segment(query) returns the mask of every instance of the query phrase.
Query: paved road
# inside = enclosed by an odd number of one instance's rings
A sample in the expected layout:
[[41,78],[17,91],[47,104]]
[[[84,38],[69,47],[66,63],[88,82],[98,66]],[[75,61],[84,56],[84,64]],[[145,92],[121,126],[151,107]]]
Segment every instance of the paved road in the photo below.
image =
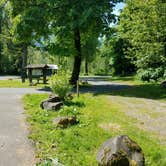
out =
[[27,125],[25,121],[25,118],[23,106],[21,102],[21,98],[23,94],[28,93],[42,93],[42,91],[38,91],[34,89],[28,88],[0,88],[0,166],[34,166],[35,164],[35,158],[34,151],[31,144],[28,139],[27,135],[28,135]]

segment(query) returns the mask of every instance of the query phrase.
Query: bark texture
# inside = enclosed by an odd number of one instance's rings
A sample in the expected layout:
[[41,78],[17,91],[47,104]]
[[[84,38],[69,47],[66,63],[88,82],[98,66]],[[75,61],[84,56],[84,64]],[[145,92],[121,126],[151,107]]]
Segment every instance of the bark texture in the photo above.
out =
[[74,31],[74,41],[76,52],[77,52],[75,57],[74,58],[74,64],[72,74],[70,81],[70,82],[72,85],[76,85],[76,83],[79,78],[80,71],[81,65],[82,56],[81,53],[81,40],[79,28],[75,28]]
[[22,56],[22,67],[21,74],[22,82],[25,82],[26,76],[27,75],[26,72],[26,68],[25,67],[27,66],[27,62],[28,48],[26,44],[23,44],[22,47],[22,53],[23,51]]

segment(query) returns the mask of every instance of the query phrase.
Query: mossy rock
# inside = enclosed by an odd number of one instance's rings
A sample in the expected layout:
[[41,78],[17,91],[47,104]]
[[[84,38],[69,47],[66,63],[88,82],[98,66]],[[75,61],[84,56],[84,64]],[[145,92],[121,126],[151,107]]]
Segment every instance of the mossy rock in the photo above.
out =
[[110,139],[108,140],[103,144],[98,152],[97,157],[98,165],[101,166],[140,166],[144,166],[144,155],[142,152],[141,148],[135,141],[131,140],[128,136],[122,135]]

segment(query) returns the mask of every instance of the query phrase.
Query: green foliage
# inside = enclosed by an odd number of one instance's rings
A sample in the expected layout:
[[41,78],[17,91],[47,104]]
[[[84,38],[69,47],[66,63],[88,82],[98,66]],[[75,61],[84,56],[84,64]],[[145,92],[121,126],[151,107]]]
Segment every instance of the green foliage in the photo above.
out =
[[72,87],[69,82],[69,75],[66,71],[60,70],[58,70],[58,73],[52,76],[50,80],[50,85],[53,92],[53,93],[57,95],[63,100],[66,98],[70,91],[71,91]]
[[[136,66],[140,69],[145,70],[143,74],[144,79],[148,77],[155,80],[163,77],[163,71],[162,74],[158,71],[158,68],[163,68],[160,70],[165,70],[166,64],[166,59],[165,48],[166,50],[165,39],[166,33],[165,29],[166,23],[165,18],[165,14],[166,2],[159,0],[152,0],[146,1],[132,0],[134,1],[127,0],[126,5],[120,16],[120,20],[118,28],[120,36],[125,39],[130,43],[132,47],[127,50],[130,57],[132,57],[135,62]],[[156,72],[153,76],[152,72]]]
[[115,75],[119,75],[123,76],[133,74],[135,73],[136,69],[135,65],[132,62],[130,58],[129,59],[126,53],[126,50],[131,47],[127,40],[120,38],[116,36],[112,39],[111,39],[109,43],[110,43],[110,57],[112,60],[110,65],[114,70],[113,74]]
[[12,37],[13,37],[11,33],[11,28],[13,25],[11,14],[11,6],[9,2],[5,1],[1,1],[0,4],[0,72],[4,74],[8,73],[9,74],[18,74],[20,66],[19,67],[20,59],[20,49],[19,45],[15,45],[12,41]]
[[[97,38],[101,35],[103,35],[108,28],[111,22],[115,20],[115,16],[116,15],[112,14],[113,8],[117,2],[121,2],[123,0],[106,0],[105,2],[88,0],[82,1],[76,0],[72,1],[64,0],[58,1],[47,0],[49,1],[42,0],[36,1],[18,0],[10,0],[13,8],[12,12],[15,19],[13,31],[15,38],[17,42],[30,43],[34,40],[40,41],[45,41],[47,48],[52,54],[56,55],[69,56],[73,55],[81,61],[83,55],[85,53],[89,62],[91,54],[90,49],[94,54],[96,47],[93,46],[96,45]],[[72,81],[75,82],[78,77],[80,70],[81,62],[74,66],[72,75],[73,77]],[[95,42],[91,40],[91,36],[95,36]],[[91,49],[88,48],[91,44]]]
[[159,67],[161,68],[153,68],[143,69],[145,70],[142,69],[138,70],[138,73],[140,77],[143,81],[147,81],[150,82],[150,80],[158,81],[160,78],[164,78],[164,74],[165,68]]

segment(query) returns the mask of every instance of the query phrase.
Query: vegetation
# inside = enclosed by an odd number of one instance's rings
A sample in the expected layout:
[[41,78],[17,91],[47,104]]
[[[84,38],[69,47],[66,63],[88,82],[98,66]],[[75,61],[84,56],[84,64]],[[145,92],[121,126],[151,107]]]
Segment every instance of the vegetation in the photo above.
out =
[[104,35],[105,31],[109,28],[110,23],[113,21],[115,16],[112,14],[113,8],[117,2],[121,2],[121,0],[108,1],[108,0],[103,3],[99,1],[87,1],[81,2],[77,0],[71,2],[67,1],[47,1],[41,0],[37,2],[35,1],[25,1],[11,0],[6,4],[11,6],[12,10],[13,27],[13,37],[15,42],[20,44],[22,49],[22,71],[24,75],[25,73],[24,69],[27,62],[27,48],[32,45],[38,42],[46,49],[52,51],[55,55],[58,51],[59,56],[64,56],[67,52],[67,55],[74,55],[74,62],[72,75],[70,83],[76,84],[80,71],[81,63],[83,56],[83,51],[87,44],[91,47],[91,38],[97,39],[99,36]]
[[61,71],[58,71],[58,73],[52,76],[50,80],[51,80],[51,88],[53,93],[57,95],[63,100],[65,100],[65,99],[69,93],[72,89],[72,87],[69,82],[69,76],[67,72],[63,70],[59,70]]
[[[29,88],[30,86],[29,87],[29,81],[26,81],[23,85],[20,79],[10,79],[8,80],[0,80],[0,88],[4,87],[9,88]],[[48,87],[44,84],[38,84],[35,86],[31,86],[31,87],[36,88],[40,88],[38,87],[42,88],[44,88]]]
[[[95,157],[100,145],[108,138],[121,134],[127,134],[142,146],[145,156],[147,166],[162,166],[166,165],[165,152],[166,147],[158,143],[158,139],[155,134],[145,131],[137,126],[138,119],[127,116],[123,110],[126,107],[117,100],[122,99],[126,102],[125,98],[130,98],[133,105],[136,98],[150,99],[159,102],[165,102],[166,96],[166,90],[157,83],[166,79],[166,26],[165,15],[166,3],[162,0],[150,0],[146,1],[134,0],[82,0],[27,0],[0,0],[0,74],[21,74],[23,84],[18,80],[4,80],[0,81],[0,87],[29,87],[29,83],[25,79],[27,75],[25,67],[28,64],[44,64],[48,63],[60,65],[64,71],[69,71],[70,80],[67,73],[60,71],[50,79],[52,92],[56,94],[65,102],[63,108],[58,112],[50,112],[39,108],[40,102],[49,96],[43,94],[37,95],[25,95],[24,100],[31,131],[30,137],[34,142],[36,149],[36,156],[42,160],[37,164],[40,166],[51,165],[52,162],[55,165],[81,165],[85,166],[93,165],[97,165]],[[78,98],[74,97],[73,101],[65,101],[65,98],[72,88],[70,84],[75,85],[79,77],[80,73],[88,75],[109,75],[114,76],[109,80],[132,85],[131,88],[105,93],[85,94]],[[66,129],[56,128],[52,122],[53,118],[63,115],[77,115],[79,123]],[[119,2],[125,2],[124,8],[120,12],[119,16],[114,14],[114,9]],[[141,102],[142,106],[141,112],[149,112]],[[37,87],[44,87],[44,84],[38,84]],[[89,85],[84,84],[83,86],[88,87]],[[113,96],[113,100],[108,99]],[[81,65],[84,60],[84,66]]]
[[119,36],[126,40],[130,43],[131,47],[128,47],[127,53],[129,57],[131,57],[138,69],[138,73],[140,73],[142,80],[150,81],[150,79],[155,80],[165,77],[166,67],[166,56],[165,52],[166,46],[165,38],[166,32],[164,27],[166,26],[165,17],[165,12],[166,2],[159,0],[152,0],[141,2],[143,1],[135,0],[131,1],[127,0],[126,5],[124,9],[120,15],[120,19],[118,28],[119,32]]
[[[29,137],[31,139],[34,141],[36,149],[36,156],[42,159],[42,162],[38,165],[42,165],[42,163],[49,163],[48,165],[55,161],[61,163],[65,165],[83,165],[87,166],[92,165],[97,165],[95,157],[98,150],[102,143],[109,138],[121,134],[127,134],[139,144],[142,148],[144,153],[145,153],[146,163],[147,166],[157,166],[159,165],[164,166],[166,162],[165,159],[165,147],[160,145],[157,140],[158,140],[152,133],[146,132],[142,130],[137,128],[137,120],[126,116],[122,110],[123,106],[114,104],[117,102],[109,100],[108,96],[101,95],[99,96],[94,96],[90,94],[84,94],[79,98],[75,98],[71,103],[67,103],[67,105],[58,112],[54,112],[44,111],[39,108],[39,104],[43,99],[47,98],[47,95],[26,95],[24,98],[25,107],[27,111],[28,120],[30,124],[31,133]],[[54,117],[65,115],[73,115],[77,114],[79,120],[79,124],[65,129],[57,128],[53,125],[52,121]],[[136,91],[132,94],[142,93],[144,95],[144,89],[140,92]],[[150,92],[151,87],[149,87]],[[129,89],[127,93],[128,95]],[[121,93],[124,94],[125,92]]]
[[[77,0],[71,2],[67,1],[47,1],[43,0],[37,1],[27,1],[11,0],[7,1],[3,0],[0,3],[0,73],[18,74],[22,73],[22,78],[26,77],[25,66],[30,63],[55,63],[59,65],[63,64],[63,66],[71,71],[71,76],[70,83],[75,84],[80,73],[106,75],[125,75],[138,73],[139,77],[144,81],[160,80],[165,79],[166,75],[165,42],[165,7],[166,3],[161,0],[150,0],[147,2],[141,2],[137,0],[132,1],[128,0],[125,1],[125,6],[120,13],[119,17],[112,13],[114,8],[118,2],[122,2],[123,0],[106,1],[102,2],[98,1],[87,1],[81,2]],[[84,66],[81,67],[81,61],[85,61]],[[116,26],[112,25],[113,22]]]

